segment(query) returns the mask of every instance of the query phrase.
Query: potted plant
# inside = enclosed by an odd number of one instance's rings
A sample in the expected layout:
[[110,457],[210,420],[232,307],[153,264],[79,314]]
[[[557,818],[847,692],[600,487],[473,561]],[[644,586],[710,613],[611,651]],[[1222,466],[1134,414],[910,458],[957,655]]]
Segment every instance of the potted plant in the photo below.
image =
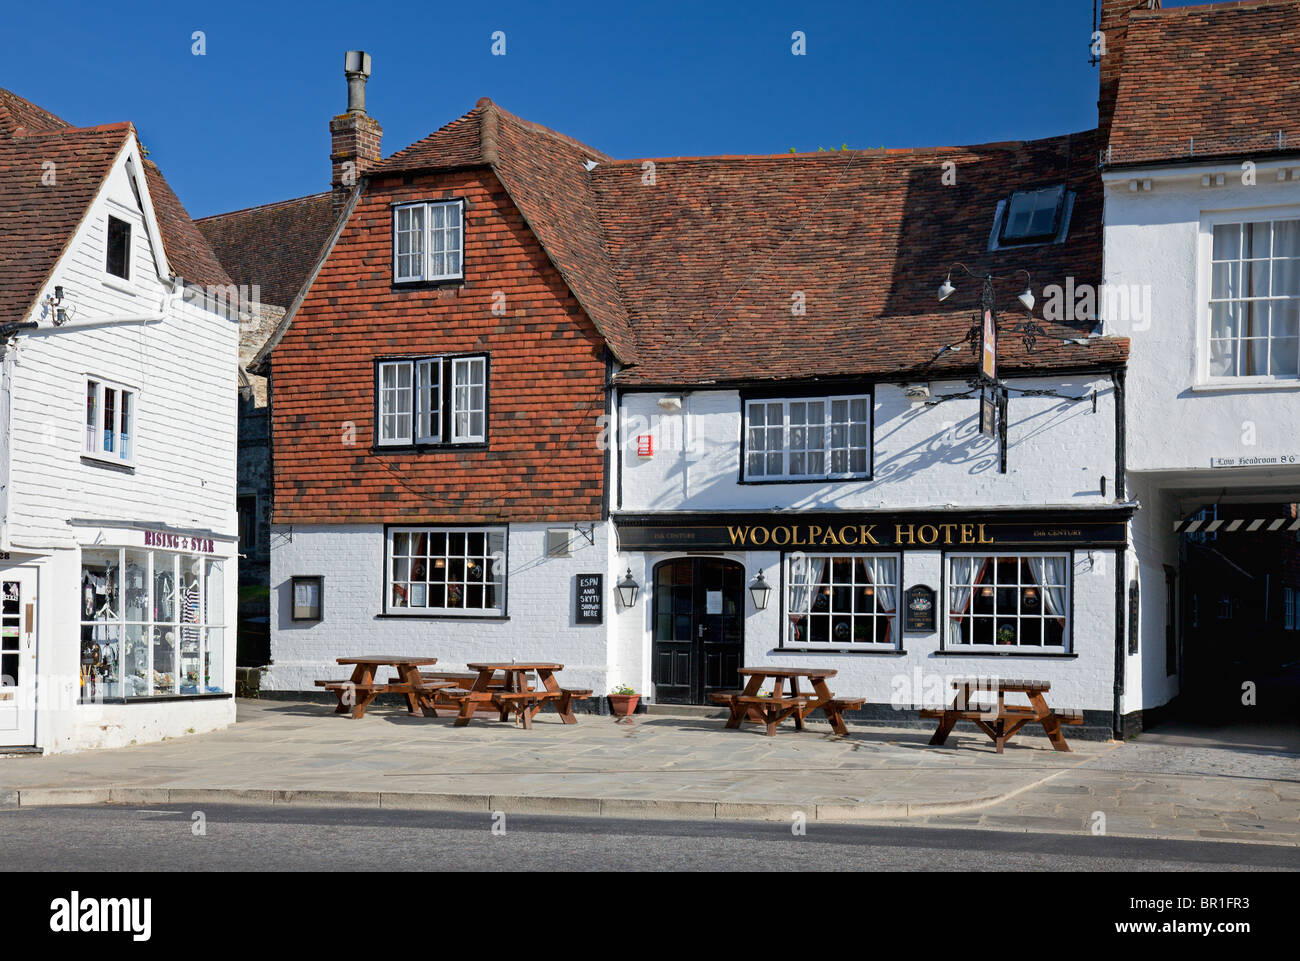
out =
[[639,700],[639,695],[632,687],[625,685],[621,685],[613,689],[609,697],[612,711],[617,718],[625,718],[634,713]]
[[1015,629],[1009,625],[1004,625],[997,631],[997,645],[1012,645],[1015,641]]

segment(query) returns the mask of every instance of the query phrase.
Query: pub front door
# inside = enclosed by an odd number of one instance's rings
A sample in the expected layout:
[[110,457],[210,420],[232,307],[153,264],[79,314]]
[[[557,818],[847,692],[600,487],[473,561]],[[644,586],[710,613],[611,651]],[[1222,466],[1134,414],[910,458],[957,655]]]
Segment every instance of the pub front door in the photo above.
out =
[[709,692],[740,687],[739,671],[744,649],[745,569],[737,562],[711,557],[689,557],[663,561],[654,568],[652,671],[656,703],[705,704]]

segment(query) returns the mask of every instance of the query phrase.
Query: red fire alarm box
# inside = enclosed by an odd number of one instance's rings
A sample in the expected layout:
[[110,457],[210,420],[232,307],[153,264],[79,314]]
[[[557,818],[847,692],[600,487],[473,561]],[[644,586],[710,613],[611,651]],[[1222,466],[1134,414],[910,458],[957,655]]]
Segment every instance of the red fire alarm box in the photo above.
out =
[[637,435],[637,454],[641,457],[653,457],[653,435],[647,434]]

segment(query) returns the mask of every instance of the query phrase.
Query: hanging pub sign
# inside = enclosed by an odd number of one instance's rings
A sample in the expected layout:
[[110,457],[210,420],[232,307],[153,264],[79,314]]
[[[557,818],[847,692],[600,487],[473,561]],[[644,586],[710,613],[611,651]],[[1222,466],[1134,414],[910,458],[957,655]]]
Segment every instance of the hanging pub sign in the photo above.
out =
[[985,307],[983,311],[981,333],[980,370],[981,378],[988,382],[997,382],[997,332],[996,317],[992,308]]
[[599,573],[577,575],[575,579],[575,623],[580,624],[603,624],[603,575]]
[[993,395],[988,386],[981,387],[979,434],[987,436],[994,436],[997,430],[996,405]]
[[904,631],[910,633],[932,633],[936,631],[936,591],[925,585],[916,585],[906,591]]

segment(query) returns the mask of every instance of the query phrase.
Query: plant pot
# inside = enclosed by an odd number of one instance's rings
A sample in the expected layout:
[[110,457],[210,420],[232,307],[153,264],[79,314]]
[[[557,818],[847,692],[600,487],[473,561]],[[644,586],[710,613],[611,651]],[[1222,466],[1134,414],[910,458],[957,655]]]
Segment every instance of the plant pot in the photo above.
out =
[[639,701],[640,694],[625,695],[611,694],[609,698],[613,714],[619,718],[627,717],[633,714]]

